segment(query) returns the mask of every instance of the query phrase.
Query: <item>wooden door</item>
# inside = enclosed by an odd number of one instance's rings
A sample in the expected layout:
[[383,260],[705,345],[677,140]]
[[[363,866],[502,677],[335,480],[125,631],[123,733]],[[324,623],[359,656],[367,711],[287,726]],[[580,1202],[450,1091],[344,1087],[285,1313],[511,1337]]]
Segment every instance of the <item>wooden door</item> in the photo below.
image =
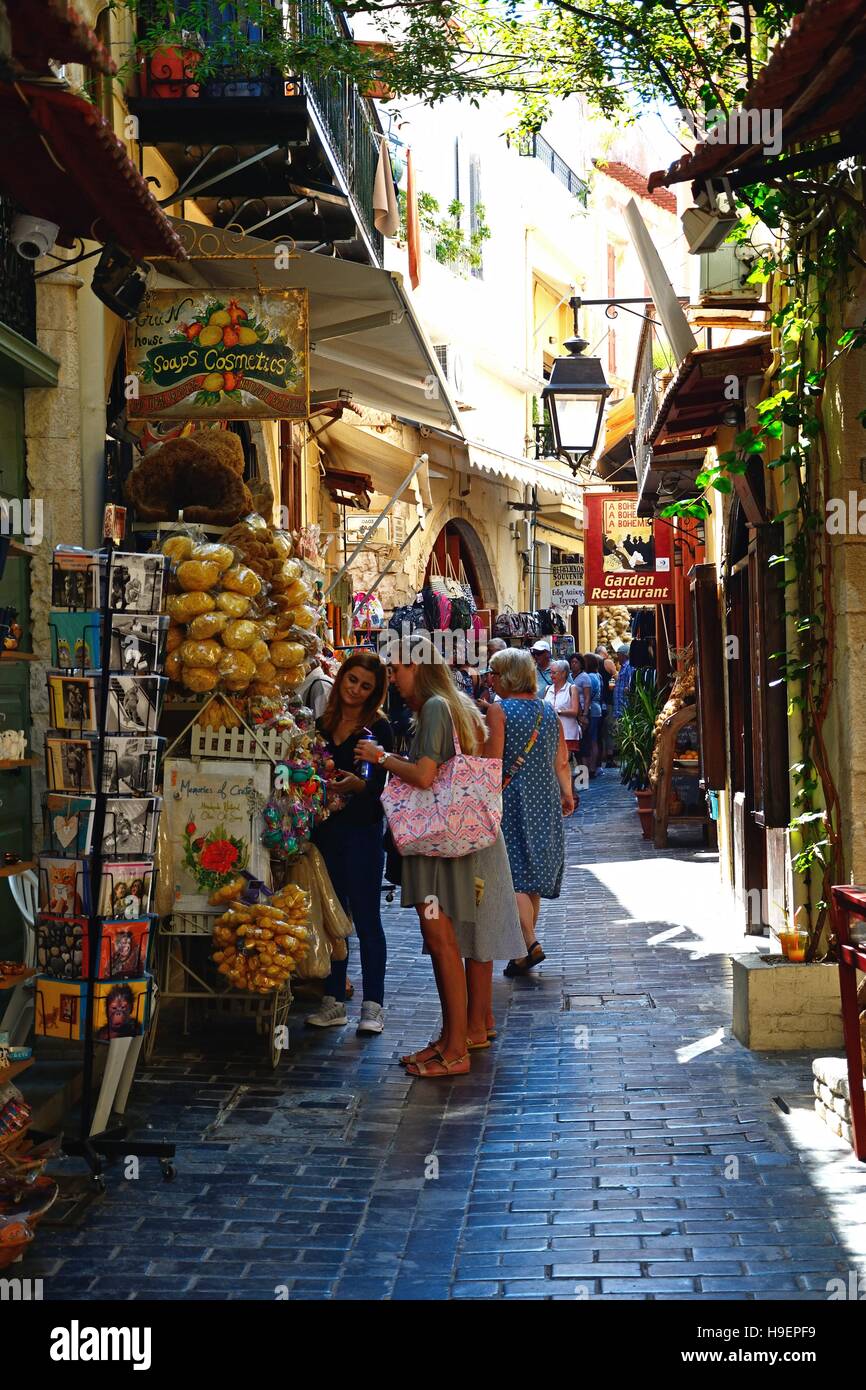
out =
[[766,847],[764,835],[754,818],[756,806],[753,770],[752,671],[751,613],[748,569],[744,566],[729,578],[727,586],[727,609],[729,720],[735,894],[743,912],[745,929],[749,934],[763,935],[766,924]]

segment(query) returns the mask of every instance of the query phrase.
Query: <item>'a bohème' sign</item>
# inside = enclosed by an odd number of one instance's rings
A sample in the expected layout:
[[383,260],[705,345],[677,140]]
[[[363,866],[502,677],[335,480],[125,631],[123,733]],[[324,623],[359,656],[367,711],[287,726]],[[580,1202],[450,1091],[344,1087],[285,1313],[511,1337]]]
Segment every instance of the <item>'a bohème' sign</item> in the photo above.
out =
[[187,420],[263,418],[304,418],[309,415],[308,298],[306,289],[257,291],[249,290],[155,290],[146,295],[135,319],[127,327],[128,416],[132,418],[173,418]]
[[584,500],[584,548],[586,572],[586,603],[597,605],[651,606],[673,602],[673,582],[671,552],[671,529],[669,524],[636,516],[636,495],[617,493],[588,493]]

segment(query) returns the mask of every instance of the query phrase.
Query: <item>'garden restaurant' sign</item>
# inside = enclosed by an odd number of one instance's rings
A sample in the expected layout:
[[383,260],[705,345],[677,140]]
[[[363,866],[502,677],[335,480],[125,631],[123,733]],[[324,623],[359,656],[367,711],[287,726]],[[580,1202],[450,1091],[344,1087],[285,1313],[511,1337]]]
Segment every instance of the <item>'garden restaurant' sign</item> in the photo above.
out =
[[636,495],[619,493],[587,493],[584,500],[585,595],[587,604],[646,606],[670,603],[674,600],[671,556],[671,529],[670,524],[636,516]]
[[170,418],[186,420],[264,418],[304,418],[309,415],[308,300],[306,289],[258,291],[250,290],[155,290],[146,295],[135,319],[127,325],[127,372],[134,381],[128,382],[128,413],[131,418]]

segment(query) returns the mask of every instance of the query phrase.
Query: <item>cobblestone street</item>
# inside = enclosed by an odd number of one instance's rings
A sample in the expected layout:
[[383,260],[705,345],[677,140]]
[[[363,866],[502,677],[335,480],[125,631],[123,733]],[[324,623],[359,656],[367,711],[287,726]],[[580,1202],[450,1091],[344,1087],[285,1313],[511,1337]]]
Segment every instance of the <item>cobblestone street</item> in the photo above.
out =
[[[43,1228],[34,1255],[19,1271],[45,1279],[45,1298],[399,1299],[494,1298],[827,1299],[827,1281],[860,1271],[866,1258],[866,1173],[811,1114],[811,1056],[752,1055],[730,1036],[730,952],[744,946],[727,928],[714,854],[696,847],[657,852],[641,839],[632,799],[610,771],[594,784],[568,831],[564,896],[543,909],[540,936],[548,957],[533,979],[495,982],[498,1037],[490,1050],[473,1054],[471,1077],[412,1083],[396,1064],[397,1055],[435,1035],[438,1011],[429,961],[420,954],[415,914],[388,909],[387,1026],[379,1039],[356,1038],[357,997],[350,1009],[353,1027],[321,1033],[302,1028],[303,1008],[293,1012],[291,1050],[277,1074],[265,1069],[248,1024],[224,1024],[161,1053],[136,1081],[131,1106],[142,1131],[178,1139],[177,1180],[164,1185],[155,1163],[143,1161],[138,1182],[111,1172],[106,1198],[76,1228]],[[359,983],[356,952],[349,973]]]

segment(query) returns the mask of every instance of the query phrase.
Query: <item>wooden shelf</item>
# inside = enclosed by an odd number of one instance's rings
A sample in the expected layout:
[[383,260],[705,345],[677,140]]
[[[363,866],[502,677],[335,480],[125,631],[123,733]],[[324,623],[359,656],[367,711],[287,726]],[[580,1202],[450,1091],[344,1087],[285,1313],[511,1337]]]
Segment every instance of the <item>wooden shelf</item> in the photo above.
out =
[[673,766],[682,771],[692,771],[700,775],[700,762],[695,760],[673,759]]
[[37,861],[22,861],[12,865],[3,865],[0,869],[0,878],[14,877],[18,876],[28,870],[35,870],[37,867]]
[[0,991],[13,988],[24,981],[32,977],[37,973],[35,969],[27,969],[16,976],[0,976]]
[[680,815],[678,816],[669,816],[667,821],[668,825],[687,824],[705,824],[707,820],[707,815]]
[[7,557],[16,556],[32,558],[37,554],[36,548],[32,548],[14,540],[10,540],[7,552]]
[[12,770],[33,767],[40,764],[41,758],[33,757],[17,760],[6,760],[0,759],[0,771]]
[[31,1066],[33,1065],[35,1059],[32,1057],[21,1061],[11,1063],[8,1068],[0,1068],[0,1086],[5,1085]]
[[37,654],[30,652],[24,652],[16,650],[4,650],[0,655],[0,661],[6,662],[19,661],[39,661],[43,659]]

